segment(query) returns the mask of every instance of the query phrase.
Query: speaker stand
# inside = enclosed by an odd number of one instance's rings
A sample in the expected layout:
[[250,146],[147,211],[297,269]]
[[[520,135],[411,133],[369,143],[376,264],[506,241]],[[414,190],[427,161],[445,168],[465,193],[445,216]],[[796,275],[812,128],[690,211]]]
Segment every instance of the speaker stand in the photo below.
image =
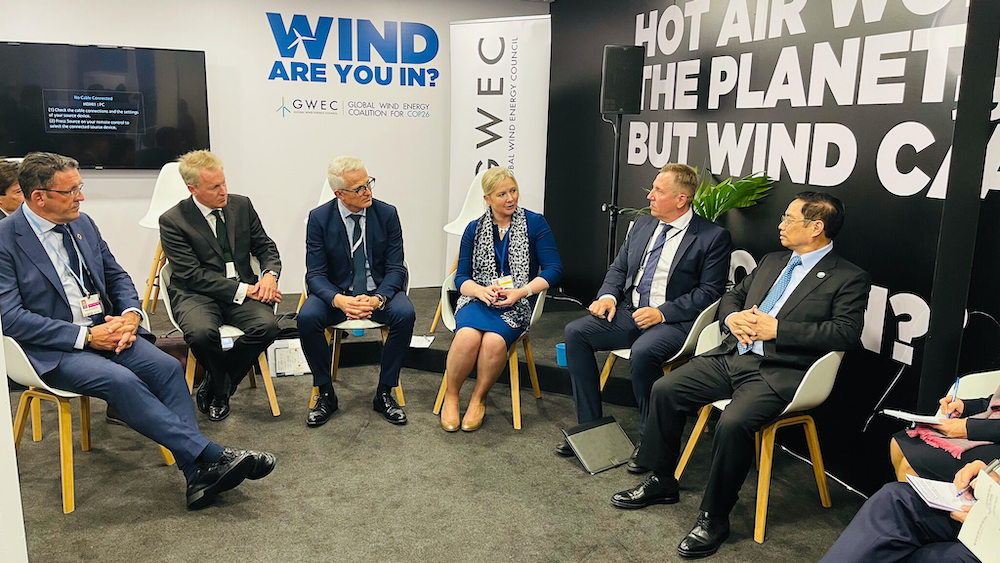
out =
[[616,119],[614,125],[614,145],[612,186],[611,199],[610,203],[605,203],[601,205],[601,210],[608,213],[609,217],[609,227],[607,261],[609,267],[614,260],[616,247],[616,232],[618,217],[622,210],[618,207],[619,185],[620,157],[621,132],[622,124],[622,113],[615,113]]

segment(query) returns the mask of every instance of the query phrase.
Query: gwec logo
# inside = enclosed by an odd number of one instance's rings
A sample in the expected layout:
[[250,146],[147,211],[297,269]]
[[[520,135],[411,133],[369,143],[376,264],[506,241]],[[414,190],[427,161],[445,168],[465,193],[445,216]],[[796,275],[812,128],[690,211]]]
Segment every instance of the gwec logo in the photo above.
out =
[[[372,21],[364,19],[336,18],[337,30],[335,41],[337,59],[343,62],[332,64],[340,83],[345,84],[351,81],[361,84],[374,83],[385,86],[394,82],[402,86],[434,86],[440,72],[434,68],[415,68],[411,66],[387,66],[392,65],[423,65],[433,60],[438,53],[439,41],[436,32],[429,26],[421,23],[384,21],[381,33]],[[286,27],[281,14],[267,12],[267,16],[279,55],[283,59],[295,58],[301,47],[310,62],[275,60],[267,80],[315,82],[327,82],[327,63],[314,61],[321,60],[328,45],[335,18],[319,16],[314,29],[305,15],[295,13]],[[342,63],[346,61],[371,63],[373,49],[385,65]],[[399,77],[394,79],[394,68]]]

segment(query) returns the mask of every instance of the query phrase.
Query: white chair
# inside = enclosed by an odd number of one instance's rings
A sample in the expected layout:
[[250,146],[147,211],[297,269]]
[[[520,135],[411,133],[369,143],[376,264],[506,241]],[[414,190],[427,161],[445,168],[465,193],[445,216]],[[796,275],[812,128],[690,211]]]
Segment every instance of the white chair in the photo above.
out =
[[[162,167],[157,178],[146,215],[139,222],[140,226],[158,231],[158,220],[161,215],[182,200],[188,198],[190,193],[180,175],[178,162],[169,162]],[[166,260],[159,240],[142,300],[142,310],[154,312],[160,291],[159,272]]]
[[[58,408],[59,432],[63,509],[66,514],[75,511],[75,504],[71,407],[71,399],[80,398],[80,422],[81,450],[90,451],[90,397],[54,388],[48,385],[41,379],[18,343],[9,336],[5,336],[3,342],[8,376],[16,382],[29,388],[21,393],[13,427],[15,448],[18,449],[30,414],[32,422],[33,442],[41,440],[41,427],[40,402],[44,400],[56,403]],[[167,465],[173,465],[175,461],[170,451],[160,445],[161,454]],[[148,329],[148,321],[143,313],[142,327]]]
[[[265,387],[272,415],[276,417],[281,415],[267,361],[266,351],[262,351],[258,358],[257,367]],[[190,391],[193,391],[194,380],[197,361],[189,347],[186,366],[186,380]],[[245,334],[239,328],[229,325],[223,325],[219,327],[220,337],[225,338],[231,338],[235,340]],[[163,264],[160,273],[161,284],[165,291],[169,287],[172,270],[169,262]],[[173,315],[168,294],[163,301],[169,318],[172,324],[177,330],[182,332]],[[260,276],[260,268],[256,258],[251,257],[251,266],[256,274]],[[251,388],[256,388],[256,382],[253,368],[248,374],[249,383]]]
[[[535,398],[540,400],[541,396],[529,335],[530,329],[542,314],[547,290],[539,292],[533,309],[528,328],[513,342],[508,351],[508,358],[513,419],[513,425],[515,429],[521,430],[520,387],[517,347],[518,343],[522,343],[524,350],[531,383]],[[456,326],[453,307],[448,296],[448,291],[456,291],[455,280],[456,272],[452,271],[444,281],[441,291],[442,315],[442,320],[447,328],[454,332]],[[435,403],[433,414],[439,415],[447,387],[447,370],[443,376],[441,385]]]
[[[667,375],[673,369],[685,364],[693,355],[700,334],[715,318],[719,303],[718,299],[698,315],[681,348],[670,358],[663,363],[663,374]],[[618,358],[630,360],[630,348],[610,351],[608,357],[600,375],[600,388],[602,392],[612,369]]]
[[[476,175],[471,183],[462,208],[457,217],[443,227],[445,232],[452,235],[462,236],[469,223],[482,215],[486,208],[482,190],[482,177],[488,169],[483,167]],[[430,330],[431,334],[435,331],[438,323],[441,319],[443,301],[440,300]],[[456,254],[455,259],[449,272],[454,272],[457,268],[458,254]]]
[[[335,196],[327,176],[324,180],[316,207],[321,206],[334,199]],[[299,311],[307,298],[306,290],[300,295],[301,296],[295,311]],[[303,221],[304,224],[308,225],[308,213],[306,217]]]
[[[958,398],[965,399],[974,399],[988,397],[992,395],[1000,386],[1000,370],[968,374],[959,378],[959,388],[957,394]],[[952,389],[950,386],[946,393],[947,396],[952,393]]]
[[[383,345],[388,337],[389,330],[387,326],[369,319],[359,319],[357,320],[347,320],[326,329],[326,337],[328,344],[332,343],[331,380],[336,382],[342,341],[342,331],[361,329],[380,329]],[[400,406],[405,406],[405,401],[400,381],[394,389]],[[319,388],[314,386],[309,404],[310,410],[314,407],[319,395]],[[304,279],[303,293],[296,311],[300,310],[308,294],[308,285]],[[403,265],[407,272],[404,291],[408,296],[410,287],[410,280],[407,263],[404,259]]]
[[[821,405],[829,395],[833,387],[844,352],[832,350],[814,362],[806,372],[792,400],[777,419],[764,426],[757,434],[758,468],[758,478],[754,540],[762,544],[764,540],[770,481],[776,430],[788,426],[803,425],[807,443],[822,506],[826,508],[832,506],[814,420],[805,412]],[[675,478],[679,480],[701,435],[707,430],[707,422],[713,409],[724,410],[731,400],[720,400],[701,408],[696,422],[675,472]],[[700,354],[718,346],[723,340],[718,320],[704,329],[696,350]]]

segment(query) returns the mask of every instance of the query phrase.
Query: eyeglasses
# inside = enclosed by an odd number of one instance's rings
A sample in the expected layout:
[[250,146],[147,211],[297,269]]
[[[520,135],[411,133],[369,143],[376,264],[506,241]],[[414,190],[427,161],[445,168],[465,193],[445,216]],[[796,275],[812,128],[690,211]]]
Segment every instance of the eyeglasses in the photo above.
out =
[[355,189],[345,189],[340,191],[353,193],[356,195],[360,195],[363,191],[368,190],[373,190],[376,178],[374,177],[369,177],[368,182],[365,184]]
[[70,195],[74,198],[80,195],[82,192],[84,184],[80,182],[80,184],[76,186],[69,190],[56,190],[52,189],[40,188],[41,191],[44,191],[56,193],[63,195]]
[[793,223],[800,222],[807,223],[816,220],[814,219],[798,219],[785,215],[781,215],[779,219],[779,224],[778,222],[779,227],[783,225]]

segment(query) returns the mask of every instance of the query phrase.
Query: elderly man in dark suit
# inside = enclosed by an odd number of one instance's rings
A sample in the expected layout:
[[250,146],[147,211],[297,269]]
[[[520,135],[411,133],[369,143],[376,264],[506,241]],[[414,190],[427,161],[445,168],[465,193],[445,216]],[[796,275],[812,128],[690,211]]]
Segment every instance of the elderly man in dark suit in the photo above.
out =
[[[221,421],[230,414],[229,398],[257,359],[278,334],[277,320],[272,306],[282,298],[277,286],[281,265],[276,245],[267,235],[248,197],[228,193],[222,162],[212,153],[202,150],[185,154],[179,160],[180,173],[192,195],[161,215],[159,225],[162,248],[173,270],[168,293],[173,312],[195,357],[206,369],[206,377],[197,394],[197,407],[213,421]],[[224,324],[235,326],[245,333],[234,342],[222,341],[218,328]],[[259,276],[251,267],[251,255],[258,260],[263,273]]]
[[701,557],[713,554],[729,534],[729,515],[755,456],[755,432],[780,414],[790,401],[810,364],[829,351],[854,349],[859,343],[870,285],[870,275],[838,255],[831,242],[842,226],[845,213],[842,203],[830,194],[803,191],[787,207],[778,226],[780,243],[789,250],[767,254],[758,267],[722,298],[717,315],[728,334],[720,346],[700,356],[658,381],[652,389],[649,426],[636,461],[653,469],[653,474],[637,487],[614,494],[611,503],[618,508],[642,508],[652,504],[678,503],[678,485],[673,475],[678,461],[682,432],[687,415],[716,400],[732,399],[716,426],[711,470],[696,525],[677,547],[682,557]]
[[406,424],[407,418],[390,391],[398,382],[403,356],[409,345],[415,318],[414,309],[404,290],[407,274],[404,264],[402,231],[396,207],[373,198],[374,178],[370,177],[362,161],[356,157],[340,156],[328,165],[328,180],[337,198],[309,212],[306,246],[307,283],[309,295],[297,318],[302,347],[320,395],[307,417],[307,426],[314,427],[324,424],[338,408],[338,400],[332,384],[331,373],[332,365],[330,349],[324,335],[326,327],[351,319],[370,319],[388,326],[389,332],[382,353],[380,377],[373,400],[373,409],[394,425]]
[[[698,182],[697,172],[686,164],[666,164],[656,177],[648,196],[651,214],[637,219],[608,272],[595,300],[589,307],[590,316],[573,321],[565,327],[567,359],[579,423],[586,423],[602,417],[602,409],[599,373],[594,355],[594,351],[631,348],[630,374],[640,416],[640,440],[645,428],[651,387],[662,375],[661,364],[679,350],[699,313],[718,299],[725,290],[730,260],[731,238],[728,231],[696,215],[690,207]],[[627,467],[631,473],[646,473],[648,469],[636,463],[634,453]],[[555,450],[561,455],[570,456],[574,453],[563,440]]]
[[212,442],[199,432],[180,362],[154,347],[152,335],[140,328],[139,300],[131,280],[115,260],[92,219],[79,211],[83,185],[76,160],[49,153],[30,153],[21,165],[19,180],[27,195],[26,203],[0,224],[0,310],[4,333],[17,341],[42,379],[53,387],[106,400],[130,427],[170,450],[187,480],[187,504],[192,510],[206,505],[219,493],[238,485],[242,480],[263,478],[274,468],[275,460],[271,454],[230,449]]

